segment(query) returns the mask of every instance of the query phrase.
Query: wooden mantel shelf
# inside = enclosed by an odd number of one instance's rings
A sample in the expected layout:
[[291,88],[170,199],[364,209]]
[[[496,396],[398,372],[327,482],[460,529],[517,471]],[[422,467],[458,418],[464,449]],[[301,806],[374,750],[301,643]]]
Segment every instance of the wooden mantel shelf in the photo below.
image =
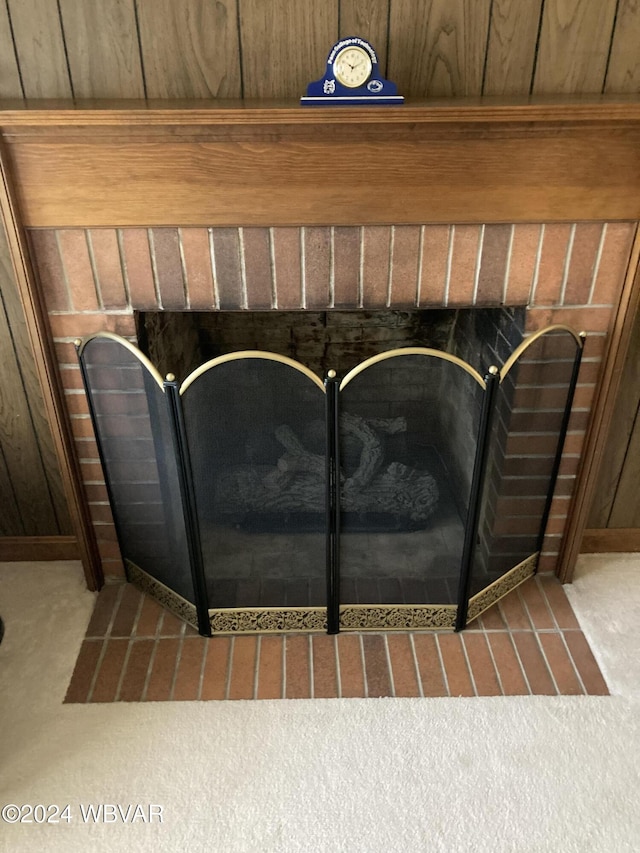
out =
[[28,100],[0,99],[0,118],[4,128],[60,126],[101,126],[206,125],[225,124],[229,125],[322,124],[333,125],[356,121],[363,124],[384,122],[388,124],[427,123],[565,122],[640,122],[640,95],[595,95],[591,96],[536,96],[510,99],[493,97],[421,100],[411,99],[396,107],[303,107],[296,101],[274,100],[88,100]]
[[410,102],[398,107],[305,108],[294,102],[175,101],[0,101],[0,130],[8,168],[13,177],[24,224],[31,227],[70,227],[191,225],[230,226],[325,225],[606,220],[640,219],[640,97],[596,97],[590,98],[542,98],[506,101],[493,98],[457,101]]

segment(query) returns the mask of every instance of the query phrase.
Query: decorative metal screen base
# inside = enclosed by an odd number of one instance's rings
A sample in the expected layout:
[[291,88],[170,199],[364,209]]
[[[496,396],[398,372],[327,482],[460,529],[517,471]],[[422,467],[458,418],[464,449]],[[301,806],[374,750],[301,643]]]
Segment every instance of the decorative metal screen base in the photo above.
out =
[[472,621],[536,573],[539,552],[536,552],[516,566],[485,589],[473,596],[469,601],[467,617],[468,621]]
[[[454,630],[456,623],[457,605],[427,605],[341,605],[339,623],[341,631],[379,631]],[[212,635],[222,635],[294,632],[327,632],[326,607],[305,608],[267,607],[263,608],[232,608],[210,609],[209,614]],[[132,563],[127,561],[127,573],[129,581],[156,600],[165,608],[197,629],[198,625],[196,607]],[[487,588],[470,599],[467,619],[472,621],[529,578],[534,575],[539,554],[532,555]]]
[[212,634],[265,633],[296,632],[327,632],[327,613],[326,608],[322,607],[299,608],[295,607],[268,607],[264,608],[229,608],[208,610]]
[[166,609],[182,620],[198,630],[198,619],[195,605],[191,603],[143,570],[129,560],[125,560],[125,567],[128,581],[132,583],[140,590],[154,599]]
[[[235,352],[210,360],[179,384],[171,374],[164,381],[148,359],[128,341],[107,332],[77,343],[82,371],[121,548],[130,580],[204,635],[266,632],[459,630],[534,573],[551,504],[583,348],[583,338],[565,326],[552,326],[521,342],[500,369],[492,365],[483,376],[457,354],[410,346],[374,355],[339,378],[332,369],[324,380],[292,358],[261,351]],[[457,344],[465,352],[468,327]],[[522,334],[512,325],[509,335]]]

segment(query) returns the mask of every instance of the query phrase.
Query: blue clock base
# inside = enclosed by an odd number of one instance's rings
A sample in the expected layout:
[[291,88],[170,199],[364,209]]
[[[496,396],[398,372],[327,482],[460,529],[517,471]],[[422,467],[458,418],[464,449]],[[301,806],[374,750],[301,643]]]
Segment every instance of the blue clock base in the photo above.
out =
[[324,106],[328,105],[341,106],[368,105],[368,106],[389,105],[399,105],[404,103],[404,97],[399,95],[379,96],[365,95],[367,96],[301,96],[300,101],[301,105],[310,106]]

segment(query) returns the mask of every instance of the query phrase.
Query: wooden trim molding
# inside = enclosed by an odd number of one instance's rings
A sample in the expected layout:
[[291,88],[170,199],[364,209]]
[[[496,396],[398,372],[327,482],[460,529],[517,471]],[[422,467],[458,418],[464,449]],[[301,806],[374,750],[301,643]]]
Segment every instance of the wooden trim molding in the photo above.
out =
[[601,553],[640,552],[640,528],[607,528],[605,529],[585,529],[580,550],[581,553]]
[[80,559],[80,550],[76,536],[36,536],[34,537],[0,537],[0,561],[12,562],[64,560],[75,560]]
[[551,120],[585,122],[640,121],[640,97],[636,94],[617,93],[600,95],[592,94],[516,96],[491,96],[424,99],[409,98],[398,108],[367,106],[337,108],[333,107],[301,107],[298,102],[290,99],[61,99],[22,99],[0,98],[0,111],[5,117],[4,124],[11,127],[30,126],[58,127],[64,125],[130,126],[173,125],[250,124],[342,124],[346,118],[357,116],[358,124],[371,123],[406,124],[408,112],[419,120],[433,123],[472,122],[480,124],[512,122],[543,123]]
[[0,102],[0,128],[25,227],[87,227],[140,225],[271,226],[607,220],[640,219],[640,98],[597,98],[567,103],[566,99],[503,103],[490,99],[466,102],[413,102],[397,108],[305,108],[295,105],[214,101],[161,105],[136,101],[97,107],[96,103]]
[[3,218],[16,279],[25,314],[26,325],[35,361],[36,369],[41,386],[45,408],[60,466],[63,485],[75,534],[76,554],[82,561],[88,588],[92,590],[100,589],[104,581],[100,557],[86,499],[60,384],[52,341],[42,297],[36,285],[20,216],[20,211],[16,204],[10,177],[6,168],[4,147],[0,146],[0,211]]

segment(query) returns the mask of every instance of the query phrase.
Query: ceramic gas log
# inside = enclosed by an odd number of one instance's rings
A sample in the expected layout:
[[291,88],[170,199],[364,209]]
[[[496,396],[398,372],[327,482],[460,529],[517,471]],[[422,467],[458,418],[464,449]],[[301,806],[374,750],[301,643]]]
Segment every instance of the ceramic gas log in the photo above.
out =
[[164,380],[149,359],[129,341],[107,332],[76,342],[121,549],[130,579],[205,634],[254,631],[459,629],[534,572],[550,508],[583,347],[583,336],[556,324],[523,340],[502,363],[479,370],[457,353],[411,345],[376,354],[344,373],[328,370],[324,378],[293,358],[260,350],[233,351],[207,361],[179,383],[171,373]]

